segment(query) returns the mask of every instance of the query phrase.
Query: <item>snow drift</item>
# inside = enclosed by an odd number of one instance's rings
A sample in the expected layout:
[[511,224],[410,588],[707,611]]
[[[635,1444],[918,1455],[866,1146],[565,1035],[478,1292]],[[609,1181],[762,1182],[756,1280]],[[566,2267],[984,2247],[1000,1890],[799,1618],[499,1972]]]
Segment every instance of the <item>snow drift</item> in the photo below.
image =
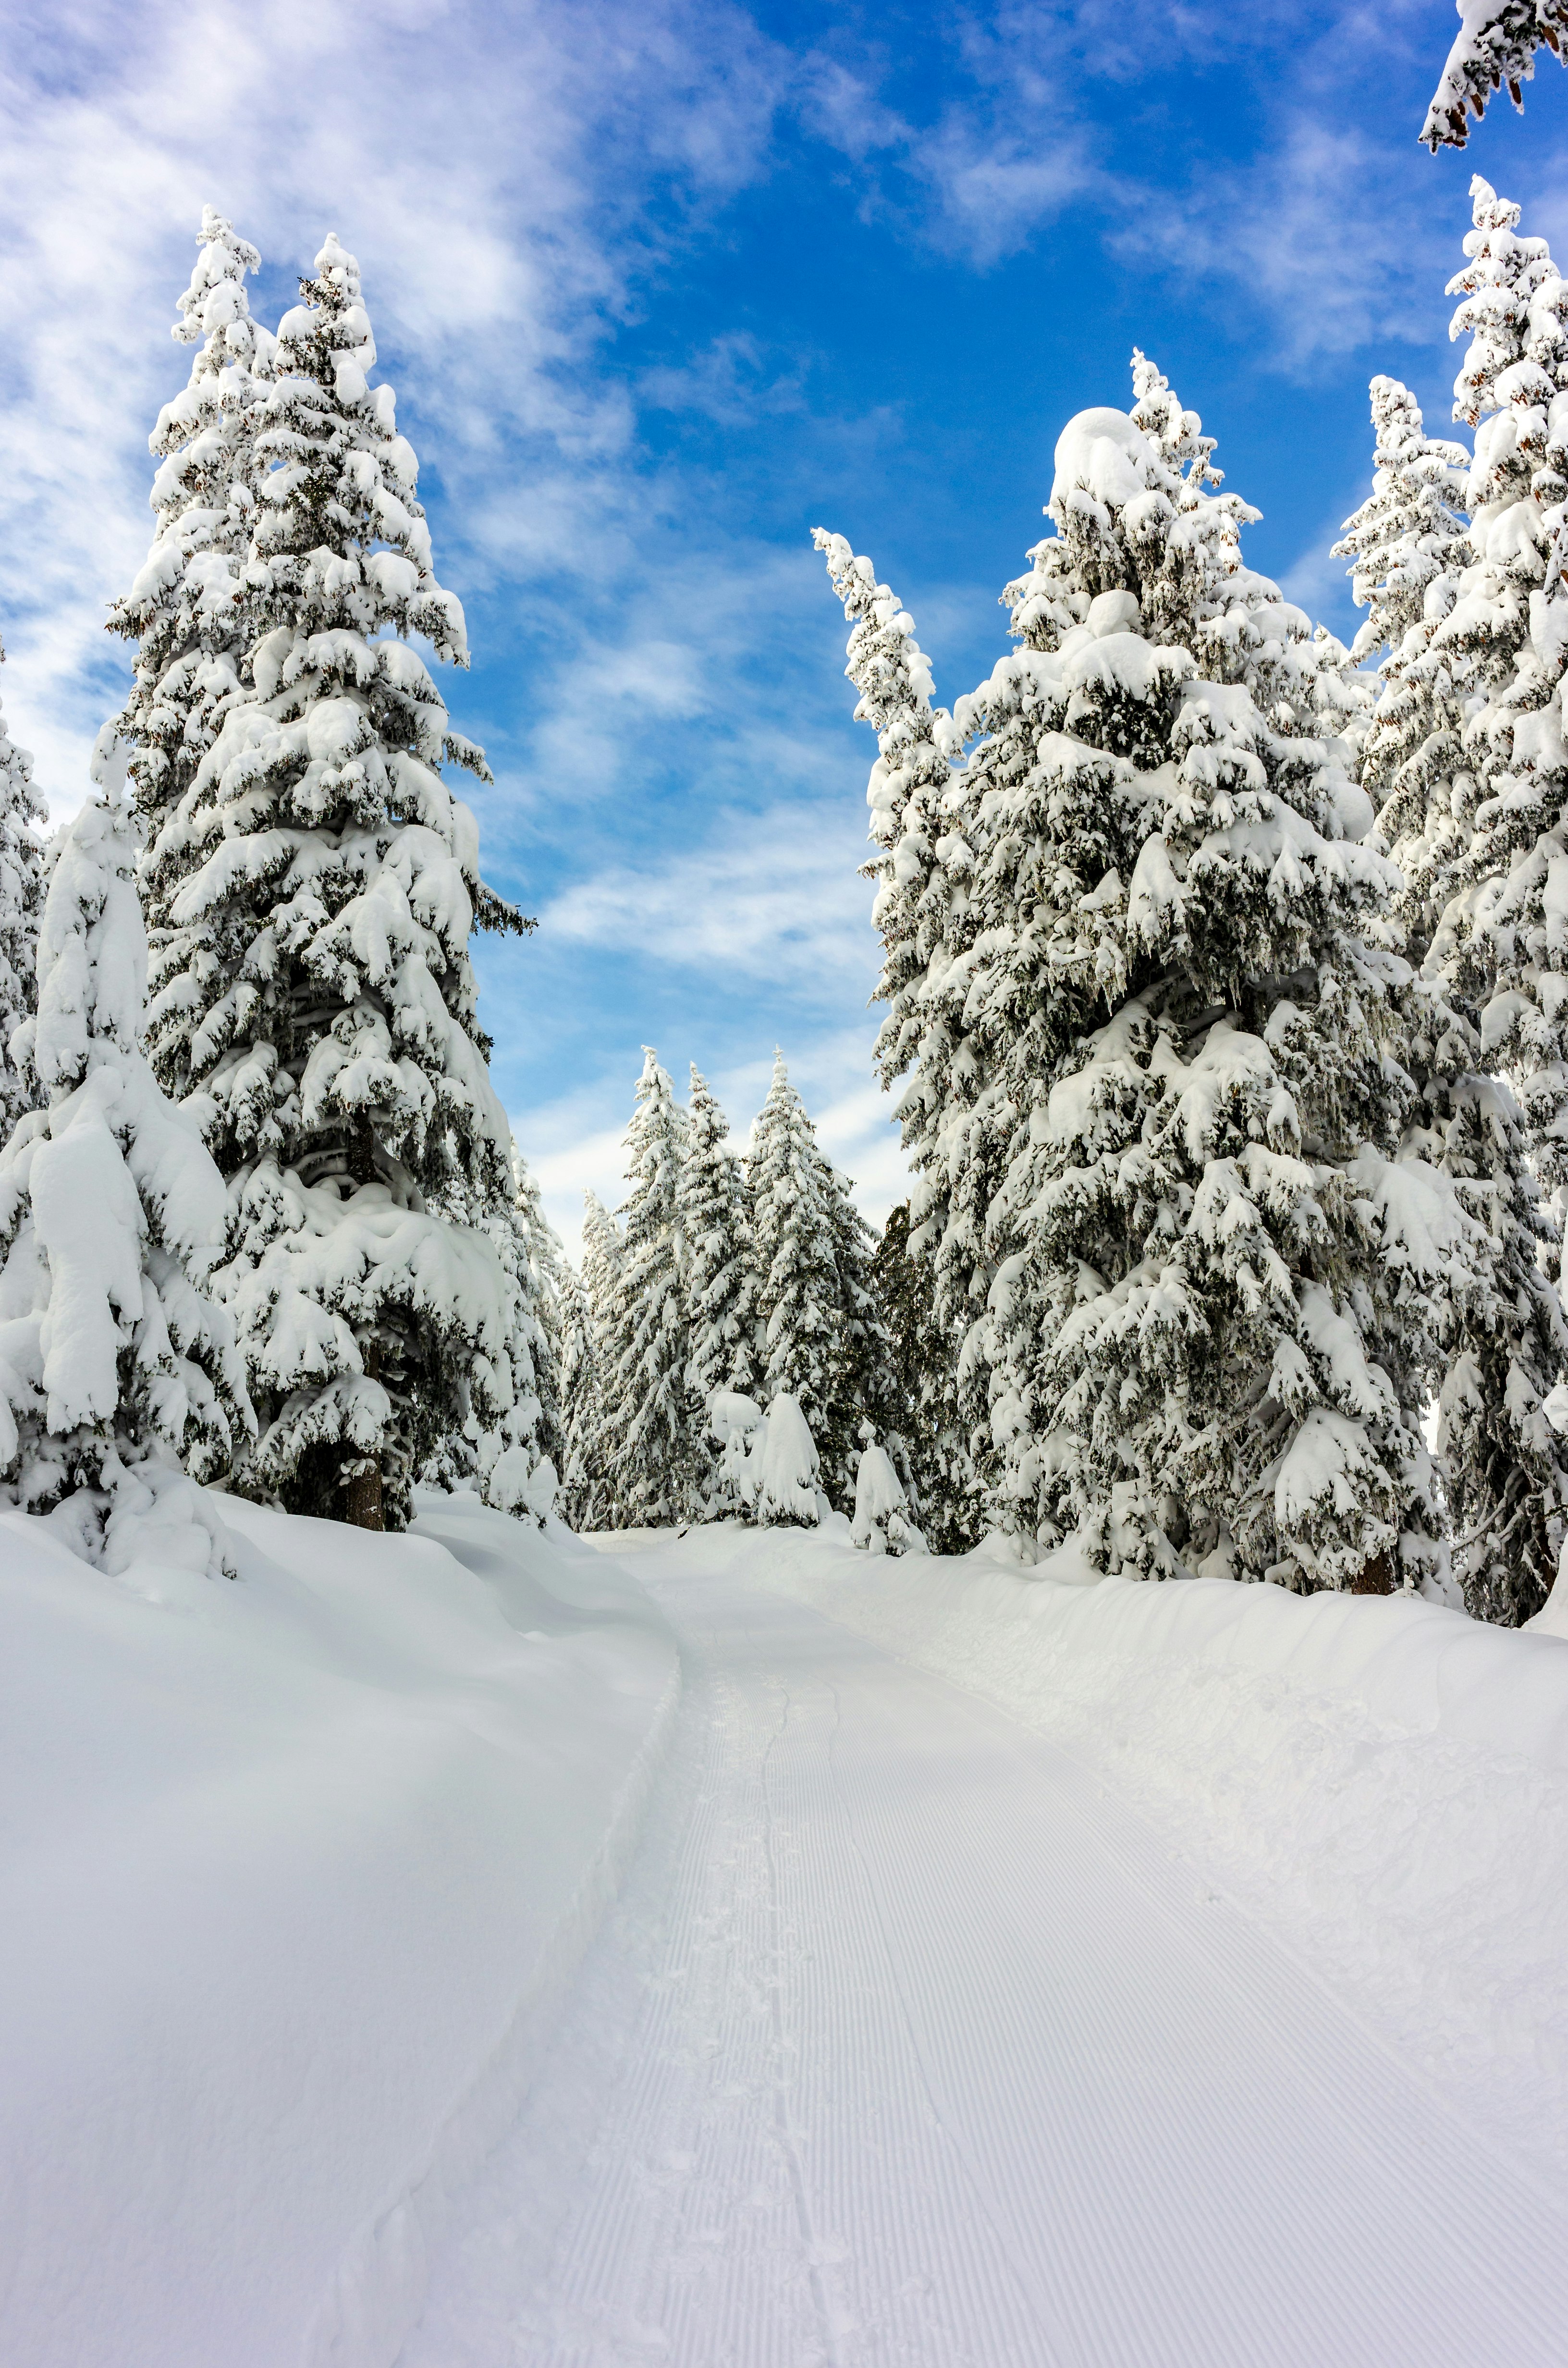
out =
[[426,2249],[443,2227],[446,2196],[508,2125],[568,1978],[629,1853],[677,1678],[669,1633],[628,1573],[560,1532],[548,1539],[461,1495],[421,1497],[419,1533],[385,1538],[209,1497],[235,1540],[236,1584],[143,1560],[119,1578],[87,1566],[33,1518],[0,1515],[0,1782],[8,1812],[0,1878],[0,2357],[33,2368],[388,2368],[422,2303]]

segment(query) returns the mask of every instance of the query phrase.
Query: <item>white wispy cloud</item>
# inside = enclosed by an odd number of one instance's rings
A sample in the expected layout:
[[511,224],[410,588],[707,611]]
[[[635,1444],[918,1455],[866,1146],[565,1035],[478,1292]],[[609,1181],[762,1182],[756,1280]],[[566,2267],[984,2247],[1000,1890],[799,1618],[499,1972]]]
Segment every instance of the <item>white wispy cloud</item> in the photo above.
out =
[[553,936],[586,945],[634,951],[665,963],[706,971],[718,985],[732,976],[767,980],[833,1009],[843,1008],[846,996],[863,1004],[876,975],[876,941],[869,925],[872,886],[856,875],[865,849],[863,830],[847,819],[841,806],[778,805],[758,815],[732,814],[707,837],[655,864],[607,866],[569,887],[545,909],[541,923]]
[[181,383],[189,357],[165,342],[204,201],[217,203],[261,246],[274,288],[308,265],[329,227],[359,255],[381,343],[398,357],[401,391],[433,438],[492,570],[567,560],[621,498],[614,481],[632,434],[627,396],[584,368],[657,243],[654,188],[679,217],[720,199],[753,171],[775,107],[768,45],[736,6],[530,5],[506,10],[392,0],[368,20],[348,0],[266,0],[195,29],[189,11],[165,1],[131,13],[107,6],[13,12],[0,77],[0,294],[8,325],[0,365],[10,445],[0,512],[7,564],[8,705],[49,789],[67,808],[77,801],[85,750],[124,667],[100,632],[106,607],[139,564],[148,538],[146,437],[160,404]]

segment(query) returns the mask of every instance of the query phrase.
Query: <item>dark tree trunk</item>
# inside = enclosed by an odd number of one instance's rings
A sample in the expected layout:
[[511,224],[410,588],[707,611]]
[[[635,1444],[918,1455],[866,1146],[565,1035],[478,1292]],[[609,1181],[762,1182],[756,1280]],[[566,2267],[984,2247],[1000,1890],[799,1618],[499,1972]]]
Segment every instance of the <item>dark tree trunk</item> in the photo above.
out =
[[1390,1595],[1397,1590],[1392,1556],[1386,1551],[1368,1562],[1350,1582],[1346,1591],[1362,1595]]
[[[385,1531],[382,1476],[379,1457],[346,1458],[347,1470],[343,1484],[343,1520],[349,1524],[378,1531]],[[372,1341],[366,1345],[363,1360],[366,1376],[374,1379],[380,1372],[380,1344]]]

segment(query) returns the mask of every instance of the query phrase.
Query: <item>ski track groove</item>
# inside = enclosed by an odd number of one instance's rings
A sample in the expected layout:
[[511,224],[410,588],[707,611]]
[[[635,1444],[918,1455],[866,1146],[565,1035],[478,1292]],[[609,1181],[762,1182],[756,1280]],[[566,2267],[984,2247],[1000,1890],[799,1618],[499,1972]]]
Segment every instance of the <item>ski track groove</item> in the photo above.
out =
[[550,2068],[468,2201],[467,2231],[433,2265],[429,2307],[402,2368],[1561,2368],[1568,2283],[1568,2211],[1480,2142],[1304,1969],[1171,1853],[1088,1769],[989,1705],[711,1562],[695,1569],[672,1543],[638,1564],[680,1634],[688,1682],[679,1734],[620,1907],[592,1952]]

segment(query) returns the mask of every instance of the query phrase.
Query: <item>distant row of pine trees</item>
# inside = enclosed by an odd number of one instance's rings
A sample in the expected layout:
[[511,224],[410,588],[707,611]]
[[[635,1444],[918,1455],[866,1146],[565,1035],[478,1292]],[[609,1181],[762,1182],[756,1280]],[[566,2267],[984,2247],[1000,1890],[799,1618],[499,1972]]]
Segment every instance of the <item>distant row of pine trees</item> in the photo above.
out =
[[575,1527],[599,1527],[686,1521],[729,1509],[720,1481],[721,1444],[709,1417],[715,1393],[736,1394],[765,1408],[783,1392],[800,1406],[818,1452],[821,1489],[836,1510],[852,1511],[860,1452],[870,1440],[883,1442],[937,1540],[949,1542],[969,1507],[949,1501],[911,1420],[912,1295],[897,1223],[879,1245],[851,1200],[849,1181],[830,1164],[780,1056],[744,1156],[731,1146],[727,1120],[702,1076],[693,1067],[688,1106],[676,1103],[669,1076],[648,1052],[627,1142],[629,1195],[617,1222],[588,1194],[582,1282],[570,1281],[561,1343],[564,1449],[561,1508]]

